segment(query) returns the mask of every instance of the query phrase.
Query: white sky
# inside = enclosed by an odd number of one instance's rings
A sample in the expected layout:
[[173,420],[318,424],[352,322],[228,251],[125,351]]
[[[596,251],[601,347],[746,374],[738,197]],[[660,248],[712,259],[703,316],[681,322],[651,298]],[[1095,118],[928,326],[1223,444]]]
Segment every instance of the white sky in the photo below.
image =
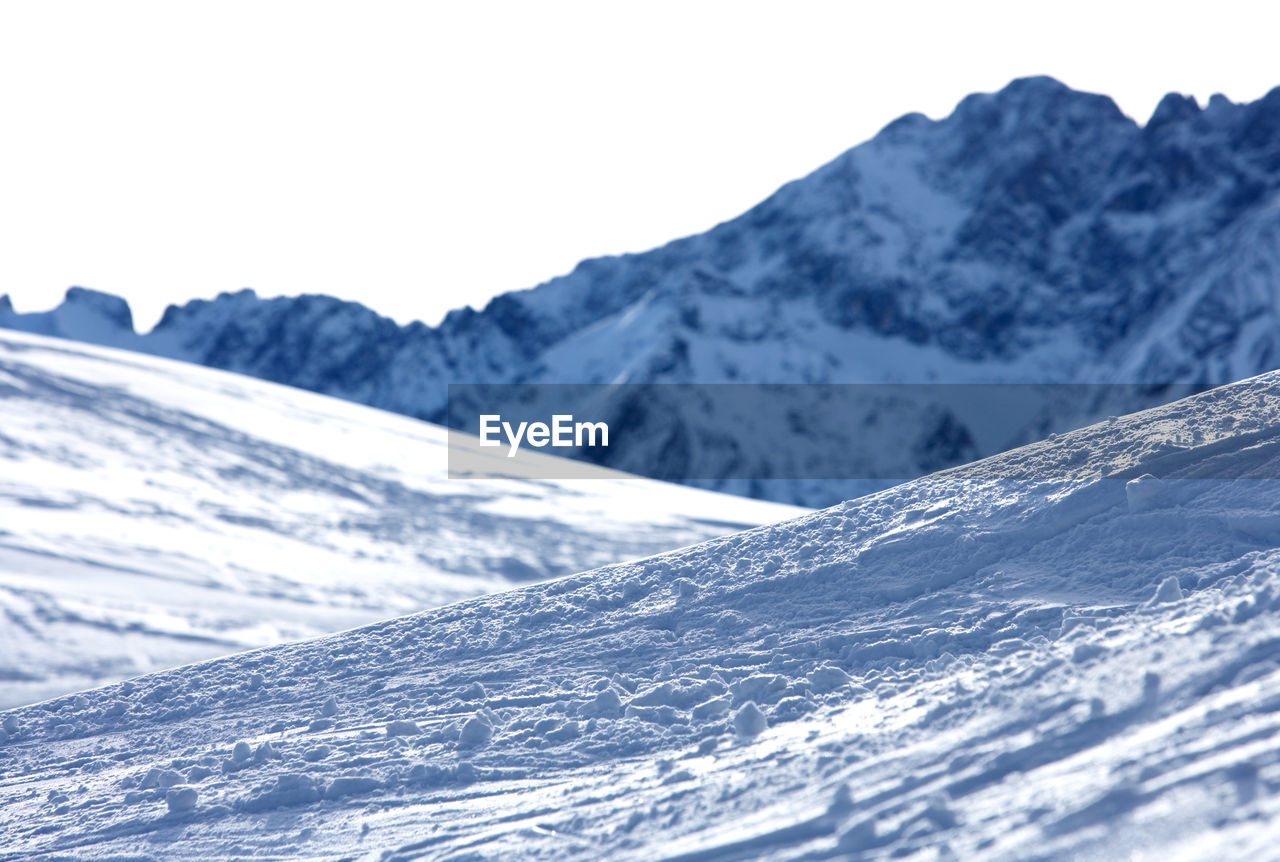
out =
[[729,218],[911,110],[943,117],[966,92],[996,90],[1014,77],[1045,72],[1079,89],[1106,92],[1130,115],[1144,121],[1166,90],[1252,101],[1280,82],[1279,16],[1270,3],[929,3],[707,2],[582,3],[280,2],[78,2],[0,1],[0,292],[10,292],[19,311],[50,308],[73,283],[128,297],[141,329],[153,324],[166,304],[251,285],[262,295],[323,292],[361,301],[400,321],[437,322],[446,310],[566,273],[582,257],[646,249]]

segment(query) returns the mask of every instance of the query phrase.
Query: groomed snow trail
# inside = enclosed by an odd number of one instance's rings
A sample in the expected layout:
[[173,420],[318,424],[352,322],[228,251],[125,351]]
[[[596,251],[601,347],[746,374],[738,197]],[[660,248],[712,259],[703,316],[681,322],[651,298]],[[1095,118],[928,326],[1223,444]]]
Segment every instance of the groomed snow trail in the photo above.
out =
[[0,846],[7,857],[479,859],[890,859],[1280,858],[1275,842],[1280,768],[1280,375],[1269,375],[1134,416],[1124,417],[803,517],[656,557],[475,599],[330,637],[206,662],[1,714],[7,743],[0,747]]
[[446,480],[446,432],[441,428],[335,399],[192,365],[38,336],[0,331],[0,707],[12,706],[234,651],[325,634],[535,580],[668,550],[805,511],[631,478],[605,478],[577,483],[511,480],[460,483]]

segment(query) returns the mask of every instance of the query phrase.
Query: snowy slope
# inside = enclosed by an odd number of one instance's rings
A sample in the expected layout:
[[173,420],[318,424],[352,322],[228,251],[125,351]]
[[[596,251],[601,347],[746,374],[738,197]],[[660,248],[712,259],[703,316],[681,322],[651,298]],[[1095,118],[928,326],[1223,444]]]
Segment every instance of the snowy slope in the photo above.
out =
[[879,859],[1279,859],[1280,778],[1280,374],[1081,430],[790,521],[648,559],[476,599],[326,638],[229,657],[11,711],[0,717],[0,855],[58,858],[336,858]]
[[191,365],[7,331],[0,335],[0,707],[28,702],[145,672],[249,648],[332,632],[526,582],[641,556],[797,514],[798,510],[633,479],[604,478],[574,482],[445,480],[445,431],[439,427],[310,393]]
[[[397,324],[360,305],[326,297],[260,298],[249,290],[171,307],[151,333],[137,334],[121,299],[78,289],[50,312],[14,314],[0,298],[0,324],[184,358],[440,422],[450,382],[924,382],[1225,383],[1276,368],[1280,347],[1280,87],[1249,105],[1214,96],[1206,106],[1170,93],[1144,125],[1126,116],[1105,96],[1074,91],[1049,78],[1029,78],[965,99],[943,120],[909,114],[736,218],[648,252],[589,260],[535,288],[503,294],[479,311],[459,309],[436,327]],[[747,463],[754,477],[791,475],[779,446],[742,450],[706,446],[690,475],[730,477],[736,464]],[[761,492],[814,506],[844,499],[858,488],[780,484]],[[695,414],[673,418],[674,431],[692,439],[713,433],[715,420]],[[615,466],[628,464],[625,440],[609,450]],[[1116,411],[1126,413],[1154,403],[1138,398]],[[1012,439],[1038,439],[1034,429],[1013,429]],[[1060,430],[1079,425],[1068,415],[1054,424]]]

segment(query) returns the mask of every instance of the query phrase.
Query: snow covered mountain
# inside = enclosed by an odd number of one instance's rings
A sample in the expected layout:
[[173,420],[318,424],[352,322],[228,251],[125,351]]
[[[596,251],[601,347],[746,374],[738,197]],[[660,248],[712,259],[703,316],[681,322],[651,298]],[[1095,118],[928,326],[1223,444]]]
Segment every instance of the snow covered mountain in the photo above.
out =
[[758,524],[795,516],[800,510],[614,475],[583,482],[453,481],[445,479],[445,429],[308,392],[187,364],[12,332],[0,332],[0,708],[25,703],[146,672],[254,647],[324,634],[536,580],[652,554]]
[[[126,305],[116,298],[77,289],[52,313],[0,313],[0,325],[142,350],[244,373],[431,420],[443,420],[447,382],[1026,382],[1223,383],[1272,369],[1280,356],[1280,87],[1251,105],[1215,97],[1203,109],[1190,98],[1169,94],[1144,126],[1123,115],[1106,96],[1076,92],[1047,77],[1017,80],[998,93],[969,96],[943,121],[912,113],[735,219],[646,253],[587,260],[566,276],[494,299],[483,311],[459,310],[434,329],[416,323],[402,328],[359,305],[321,296],[261,300],[249,290],[170,308],[153,332],[136,335]],[[753,476],[787,476],[770,446],[739,452],[708,445],[696,474],[730,475],[730,463],[749,463]],[[849,486],[747,489],[731,488],[817,504],[842,499]],[[689,414],[672,423],[689,440],[708,435],[708,418]],[[1006,444],[1035,438],[1038,431],[1014,428]],[[1147,398],[1107,411],[1120,414],[1153,403]],[[956,463],[994,450],[960,448]],[[626,463],[624,447],[609,452]]]
[[422,858],[795,859],[1279,859],[1280,791],[1280,374],[1269,375],[956,468],[794,520],[651,558],[468,601],[325,638],[240,654],[0,714],[0,855],[9,858],[288,858],[409,860]]

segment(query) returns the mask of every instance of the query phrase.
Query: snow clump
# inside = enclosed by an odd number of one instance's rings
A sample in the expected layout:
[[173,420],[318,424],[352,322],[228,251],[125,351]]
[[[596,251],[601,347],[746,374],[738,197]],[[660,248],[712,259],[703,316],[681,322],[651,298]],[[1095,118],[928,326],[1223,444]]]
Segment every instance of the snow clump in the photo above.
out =
[[752,701],[747,701],[734,713],[733,724],[739,736],[746,738],[756,737],[768,727],[766,718],[757,705]]

